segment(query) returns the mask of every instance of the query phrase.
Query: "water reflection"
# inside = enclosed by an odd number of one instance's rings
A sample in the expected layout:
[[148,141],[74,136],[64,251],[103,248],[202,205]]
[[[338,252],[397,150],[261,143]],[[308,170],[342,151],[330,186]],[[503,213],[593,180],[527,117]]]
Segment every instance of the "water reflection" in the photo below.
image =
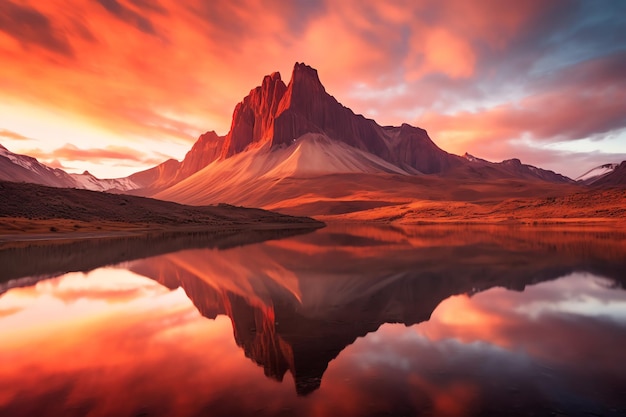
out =
[[167,232],[158,231],[147,233],[140,232],[100,238],[74,240],[70,239],[49,241],[27,240],[23,242],[8,242],[0,241],[0,290],[16,284],[6,285],[7,281],[27,277],[26,283],[32,283],[46,276],[76,271],[88,271],[101,266],[118,264],[122,262],[193,248],[212,248],[223,249],[306,233],[310,233],[314,229],[305,227],[242,230],[238,228],[212,231],[180,232],[171,231]]
[[623,235],[602,232],[550,231],[543,229],[444,229],[440,228],[394,229],[334,226],[311,234],[225,250],[192,249],[129,262],[118,268],[97,269],[88,275],[70,274],[22,288],[9,289],[0,300],[0,355],[3,359],[0,380],[0,415],[21,415],[519,415],[559,413],[569,415],[622,415],[626,410],[626,358],[622,348],[626,343],[626,243]]

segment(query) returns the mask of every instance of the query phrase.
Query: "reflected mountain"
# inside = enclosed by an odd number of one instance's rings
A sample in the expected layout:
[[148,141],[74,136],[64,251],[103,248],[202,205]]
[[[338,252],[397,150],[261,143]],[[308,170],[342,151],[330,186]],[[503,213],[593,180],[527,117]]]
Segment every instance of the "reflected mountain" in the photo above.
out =
[[377,330],[383,323],[402,323],[408,326],[429,320],[432,312],[444,300],[456,294],[474,294],[497,286],[521,292],[528,285],[583,271],[608,278],[618,287],[626,285],[626,234],[618,232],[495,227],[491,228],[459,227],[380,228],[369,226],[344,226],[334,225],[311,234],[220,251],[203,249],[187,250],[133,262],[124,267],[155,280],[171,289],[182,287],[202,315],[212,319],[220,315],[227,315],[232,323],[235,340],[249,358],[263,368],[266,376],[281,381],[288,370],[293,376],[298,395],[307,395],[320,387],[322,377],[330,361],[358,338]]

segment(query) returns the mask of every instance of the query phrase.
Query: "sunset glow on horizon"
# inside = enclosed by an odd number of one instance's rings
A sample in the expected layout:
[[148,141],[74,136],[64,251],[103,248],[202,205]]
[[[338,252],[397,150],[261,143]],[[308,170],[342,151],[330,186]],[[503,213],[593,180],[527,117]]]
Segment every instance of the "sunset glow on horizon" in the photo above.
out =
[[0,0],[0,143],[12,152],[30,155],[49,165],[77,173],[86,170],[101,178],[125,176],[172,158],[181,160],[201,133],[212,130],[223,136],[229,130],[234,106],[267,75],[277,70],[288,83],[294,62],[303,62],[317,69],[326,91],[352,110],[385,125],[407,123],[424,128],[436,144],[450,153],[468,153],[494,161],[512,158],[574,177],[599,164],[626,160],[626,10],[626,1],[533,1],[515,3],[487,0],[478,2],[425,0],[382,3],[374,1],[226,1],[124,0],[70,1]]

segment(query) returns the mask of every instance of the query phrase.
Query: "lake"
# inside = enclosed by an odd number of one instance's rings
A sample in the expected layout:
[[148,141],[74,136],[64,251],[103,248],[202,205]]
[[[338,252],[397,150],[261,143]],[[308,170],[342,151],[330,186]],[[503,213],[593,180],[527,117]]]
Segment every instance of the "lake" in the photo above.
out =
[[266,232],[247,237],[233,233],[217,237],[203,234],[45,243],[39,242],[0,250],[0,416],[420,416],[511,416],[544,415],[567,416],[626,416],[626,233],[616,231],[521,227],[379,227],[359,225],[333,225],[310,233]]

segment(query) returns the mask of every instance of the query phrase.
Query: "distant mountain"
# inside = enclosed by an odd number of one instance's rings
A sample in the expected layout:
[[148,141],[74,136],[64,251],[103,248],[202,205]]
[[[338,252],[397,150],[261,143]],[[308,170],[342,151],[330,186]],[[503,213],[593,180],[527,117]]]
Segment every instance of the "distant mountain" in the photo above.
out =
[[16,154],[7,150],[4,146],[0,145],[0,180],[33,183],[55,187],[70,187],[75,188],[77,184],[75,180],[67,173],[60,169],[53,168],[41,163],[35,158],[25,155]]
[[0,145],[0,180],[15,182],[22,182],[31,183],[61,188],[71,188],[84,189],[96,191],[111,191],[124,192],[140,188],[140,185],[128,178],[112,179],[99,179],[86,171],[82,174],[69,174],[62,169],[52,168],[40,162],[35,158],[25,155],[16,154],[6,149],[4,146]]
[[85,171],[81,174],[69,174],[76,182],[76,186],[71,188],[86,189],[96,191],[117,191],[121,192],[128,191],[140,188],[140,186],[128,178],[108,179],[99,179],[87,171]]
[[493,171],[495,177],[502,177],[519,178],[533,180],[540,180],[557,183],[573,183],[574,181],[567,177],[550,170],[547,170],[523,163],[518,158],[509,159],[498,163],[494,163],[474,156],[466,152],[462,157],[471,163],[468,168],[467,164],[464,168],[476,169],[476,167],[482,167]]
[[[605,168],[608,172],[593,178],[593,182],[587,183],[593,186],[606,187],[622,187],[626,186],[626,161],[623,161],[619,164],[608,164],[609,168]],[[600,168],[608,166],[604,165]]]
[[580,176],[575,179],[576,181],[586,185],[591,185],[602,178],[612,173],[619,165],[618,163],[607,163],[594,168],[586,172]]

